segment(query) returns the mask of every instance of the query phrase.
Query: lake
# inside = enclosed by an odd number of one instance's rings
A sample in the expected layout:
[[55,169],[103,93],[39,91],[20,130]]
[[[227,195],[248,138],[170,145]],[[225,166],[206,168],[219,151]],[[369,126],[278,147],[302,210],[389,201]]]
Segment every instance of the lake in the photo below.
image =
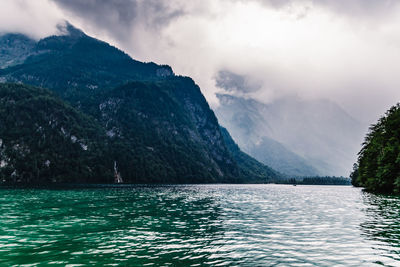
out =
[[41,264],[70,265],[175,266],[370,266],[400,266],[400,198],[370,194],[349,186],[236,185],[182,185],[178,186],[142,186],[111,188],[58,190],[26,189],[0,189],[0,266],[33,266]]

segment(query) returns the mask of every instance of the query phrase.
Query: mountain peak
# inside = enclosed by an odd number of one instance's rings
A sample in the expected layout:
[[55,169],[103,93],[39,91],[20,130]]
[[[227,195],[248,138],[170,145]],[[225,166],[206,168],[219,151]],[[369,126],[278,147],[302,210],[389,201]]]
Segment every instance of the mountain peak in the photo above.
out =
[[57,28],[61,35],[65,35],[67,36],[79,38],[87,35],[81,30],[77,28],[67,21],[64,21],[64,22],[57,25]]

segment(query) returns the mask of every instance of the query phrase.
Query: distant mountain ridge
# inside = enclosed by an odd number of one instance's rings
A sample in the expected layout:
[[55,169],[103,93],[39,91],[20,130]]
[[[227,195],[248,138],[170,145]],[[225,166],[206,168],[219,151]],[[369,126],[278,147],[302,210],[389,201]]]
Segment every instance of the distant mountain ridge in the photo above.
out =
[[[169,66],[152,63],[143,63],[132,59],[125,53],[106,43],[90,37],[67,23],[64,29],[64,35],[48,37],[33,43],[20,35],[7,34],[0,37],[0,44],[22,42],[20,49],[13,49],[11,45],[1,47],[0,62],[0,82],[24,84],[47,88],[54,92],[66,106],[71,106],[74,114],[81,114],[97,127],[100,142],[106,147],[97,154],[98,159],[91,158],[106,168],[104,172],[108,176],[115,160],[125,183],[193,183],[216,182],[265,182],[272,179],[279,179],[280,174],[272,170],[259,175],[255,173],[241,160],[234,156],[237,151],[231,151],[227,145],[228,136],[222,134],[217,120],[200,90],[192,79],[175,75]],[[42,89],[6,84],[3,90],[11,96],[4,95],[4,99],[12,98],[21,89],[40,93]],[[16,171],[23,176],[12,178],[27,181],[27,176],[22,175],[24,167]],[[254,160],[253,164],[260,169],[270,170],[266,166]],[[54,181],[63,182],[75,181],[61,176]],[[89,180],[93,182],[106,181],[100,176]],[[83,157],[86,152],[78,150],[77,158]],[[4,135],[11,136],[7,128],[2,130]],[[92,171],[86,175],[93,178],[93,168],[89,167]],[[43,125],[43,118],[34,125]],[[17,140],[8,140],[7,144],[17,142]],[[32,145],[40,140],[30,140]],[[13,153],[7,156],[12,161]],[[15,116],[23,116],[16,111]],[[62,116],[59,123],[64,123]],[[19,59],[14,61],[9,58]]]
[[272,127],[265,119],[257,108],[257,104],[250,100],[245,100],[226,94],[217,94],[220,101],[220,106],[216,109],[216,113],[222,125],[226,126],[244,151],[255,158],[259,161],[264,163],[281,172],[293,176],[315,176],[320,173],[308,163],[305,159],[288,149],[282,144],[267,136],[265,133],[272,131]]
[[313,100],[305,101],[294,97],[279,99],[269,104],[264,104],[253,99],[246,99],[228,94],[219,94],[220,105],[215,111],[222,125],[226,127],[244,151],[258,160],[274,168],[279,171],[293,175],[297,173],[306,176],[325,175],[332,176],[347,176],[350,172],[352,163],[362,140],[363,125],[349,115],[335,103],[325,100]]

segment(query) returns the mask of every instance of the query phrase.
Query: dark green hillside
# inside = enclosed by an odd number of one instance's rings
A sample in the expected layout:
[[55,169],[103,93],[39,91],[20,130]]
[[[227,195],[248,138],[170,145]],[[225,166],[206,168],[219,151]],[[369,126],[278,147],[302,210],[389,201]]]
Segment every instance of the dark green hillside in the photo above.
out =
[[144,63],[134,60],[120,50],[106,43],[90,37],[79,30],[68,24],[66,27],[67,35],[59,36],[50,36],[39,41],[31,50],[30,55],[24,63],[0,71],[0,75],[9,82],[20,82],[36,86],[50,88],[58,93],[64,98],[72,102],[79,101],[95,91],[109,89],[133,80],[151,80],[160,79],[167,76],[173,75],[172,69],[168,66],[160,65],[153,63]]
[[[125,183],[178,183],[241,182],[244,177],[240,177],[236,163],[232,160],[216,162],[209,154],[213,153],[207,143],[201,141],[202,137],[189,115],[176,100],[153,83],[133,82],[117,88],[104,95],[98,107],[100,123],[76,110],[56,97],[46,89],[14,84],[0,84],[0,178],[4,182],[40,183],[57,182],[102,183],[114,182],[113,164],[115,160],[117,164]],[[226,150],[222,156],[230,158],[230,153]]]
[[[173,93],[168,90],[168,86],[152,83],[132,82],[112,90],[103,96],[98,104],[96,115],[106,130],[112,146],[113,156],[118,161],[122,175],[134,183],[153,182],[163,183],[168,182],[185,183],[216,182],[240,182],[236,165],[224,145],[220,144],[222,152],[218,150],[218,146],[213,147],[202,133],[203,129],[197,126],[187,109],[181,105]],[[208,128],[203,131],[213,131],[212,126]]]
[[285,180],[282,175],[265,165],[259,162],[245,153],[241,151],[237,144],[234,141],[227,130],[221,126],[221,131],[223,135],[225,141],[229,150],[232,154],[239,167],[240,175],[247,178],[246,182],[281,182]]
[[353,173],[351,175],[353,185],[364,187],[368,190],[374,192],[393,193],[400,193],[400,103],[388,110],[383,117],[380,118],[376,124],[372,125],[366,137],[359,155],[358,162],[354,167]]
[[101,127],[88,117],[63,102],[47,90],[22,85],[10,84],[0,84],[0,177],[3,182],[45,183],[50,182],[111,182],[113,178],[112,173],[113,160],[105,157],[106,147],[103,143],[105,139],[105,135]]

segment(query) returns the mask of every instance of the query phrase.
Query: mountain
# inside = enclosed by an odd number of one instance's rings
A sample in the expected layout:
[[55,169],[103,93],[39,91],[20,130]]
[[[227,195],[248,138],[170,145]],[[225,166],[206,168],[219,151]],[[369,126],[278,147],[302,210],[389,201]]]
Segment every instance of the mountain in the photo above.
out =
[[[0,75],[3,81],[25,83],[41,87],[50,88],[55,91],[63,98],[72,102],[76,102],[94,93],[106,90],[133,80],[157,80],[160,78],[173,76],[173,72],[170,66],[158,65],[154,63],[143,63],[132,59],[128,55],[104,42],[90,37],[67,23],[64,30],[65,35],[57,36],[51,36],[38,41],[30,50],[26,47],[23,54],[20,58],[27,58],[22,64],[14,65],[0,70]],[[17,37],[21,40],[21,35],[11,34],[6,34],[6,38],[9,42],[13,42],[11,37]],[[0,62],[5,62],[11,52],[0,55]],[[5,47],[4,50],[9,51],[9,47]]]
[[32,54],[35,46],[35,41],[24,35],[20,34],[6,34],[1,36],[0,37],[0,68],[4,68],[10,66],[19,64],[24,62],[27,57]]
[[237,141],[240,147],[247,153],[259,161],[270,166],[276,170],[291,176],[315,176],[320,173],[308,163],[305,159],[288,149],[282,144],[274,140],[265,134],[272,130],[271,126],[260,111],[259,106],[255,101],[242,99],[234,96],[218,94],[220,102],[220,106],[216,109],[216,113],[222,125],[226,126]]
[[228,148],[237,162],[240,162],[239,167],[240,176],[247,177],[247,182],[257,182],[261,181],[270,182],[280,182],[285,180],[284,176],[278,173],[274,170],[267,166],[259,162],[245,153],[241,151],[238,145],[234,141],[230,135],[226,128],[221,127],[221,131],[226,144]]
[[248,153],[252,155],[257,160],[264,163],[281,172],[291,176],[315,176],[319,174],[319,171],[311,165],[302,157],[293,152],[288,149],[282,144],[270,138],[266,137],[262,137],[259,143],[248,146]]
[[[217,120],[200,90],[192,79],[175,75],[169,66],[140,62],[132,59],[125,53],[106,43],[90,37],[67,23],[63,29],[64,35],[46,37],[27,49],[20,49],[21,53],[20,58],[27,57],[22,63],[8,65],[0,71],[0,81],[30,85],[49,89],[67,106],[72,107],[77,114],[82,114],[96,126],[107,153],[97,161],[106,160],[104,164],[109,172],[115,160],[124,182],[135,183],[193,183],[216,182],[246,182],[247,178],[242,170],[247,168],[242,162],[236,159],[226,145]],[[272,172],[265,177],[259,177],[261,183],[271,178],[278,178],[279,174]],[[6,61],[8,53],[0,54],[0,62]],[[9,41],[12,35],[6,35]],[[9,47],[3,48],[9,52]]]
[[227,94],[221,94],[217,96],[220,101],[220,105],[216,111],[219,121],[228,129],[243,151],[254,157],[263,163],[268,165],[281,172],[293,175],[312,176],[316,175],[347,176],[361,143],[364,125],[349,115],[339,106],[329,100],[304,100],[294,97],[278,99],[268,104],[261,103],[253,99],[234,96]]

